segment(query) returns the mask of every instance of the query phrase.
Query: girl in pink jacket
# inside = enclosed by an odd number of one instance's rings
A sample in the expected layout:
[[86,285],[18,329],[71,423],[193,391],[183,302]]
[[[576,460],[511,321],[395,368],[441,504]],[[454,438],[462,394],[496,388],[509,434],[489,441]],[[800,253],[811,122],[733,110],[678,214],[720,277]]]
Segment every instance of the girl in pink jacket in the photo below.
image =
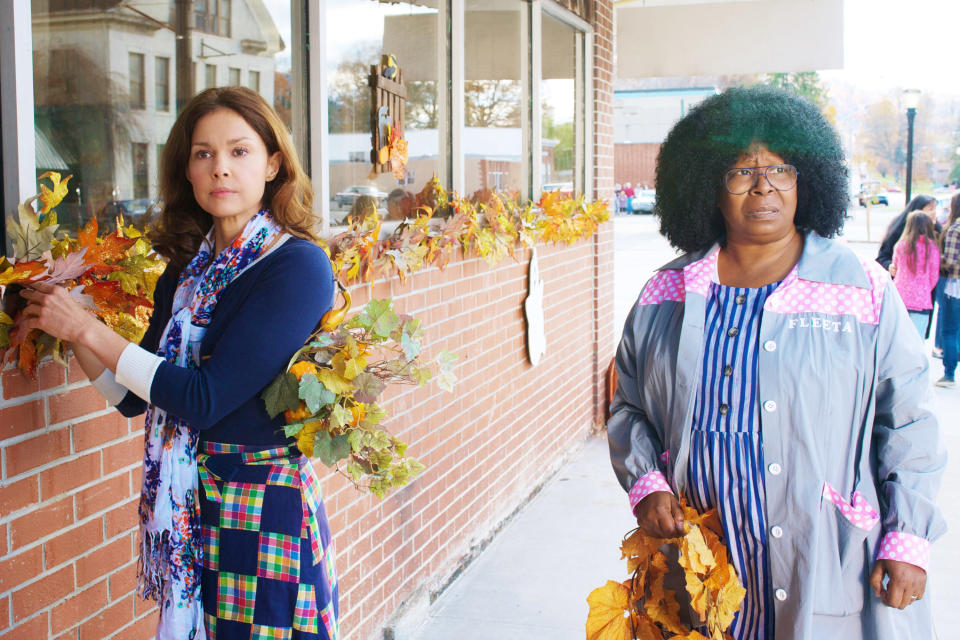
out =
[[940,259],[933,219],[925,211],[917,210],[909,214],[903,233],[894,248],[890,271],[893,276],[895,285],[911,317],[921,336],[925,336],[930,318],[932,303],[931,293],[938,281]]

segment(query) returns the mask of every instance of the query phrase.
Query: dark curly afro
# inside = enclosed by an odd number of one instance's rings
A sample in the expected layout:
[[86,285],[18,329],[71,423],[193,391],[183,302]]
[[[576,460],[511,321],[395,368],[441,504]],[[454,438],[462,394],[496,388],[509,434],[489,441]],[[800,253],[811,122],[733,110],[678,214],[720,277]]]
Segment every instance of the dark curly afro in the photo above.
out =
[[842,149],[836,132],[815,105],[796,95],[769,86],[755,86],[746,88],[733,88],[707,99],[693,109],[673,127],[663,144],[657,161],[655,214],[660,217],[660,231],[676,249],[689,252],[708,248],[716,242],[725,243],[725,231],[718,201],[723,186],[722,176],[753,143],[763,143],[771,150],[798,168],[798,202],[794,225],[801,231],[812,230],[825,237],[833,237],[843,227],[848,197],[848,177]]

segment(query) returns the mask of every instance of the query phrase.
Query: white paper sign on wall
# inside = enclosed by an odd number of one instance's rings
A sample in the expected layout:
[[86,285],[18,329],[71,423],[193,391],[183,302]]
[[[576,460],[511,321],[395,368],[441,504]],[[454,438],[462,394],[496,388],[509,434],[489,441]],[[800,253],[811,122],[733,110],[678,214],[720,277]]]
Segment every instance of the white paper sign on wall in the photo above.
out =
[[546,352],[545,324],[543,306],[543,282],[540,276],[539,266],[535,248],[531,252],[528,275],[528,294],[524,302],[524,307],[527,326],[527,338],[528,356],[532,365],[536,366]]

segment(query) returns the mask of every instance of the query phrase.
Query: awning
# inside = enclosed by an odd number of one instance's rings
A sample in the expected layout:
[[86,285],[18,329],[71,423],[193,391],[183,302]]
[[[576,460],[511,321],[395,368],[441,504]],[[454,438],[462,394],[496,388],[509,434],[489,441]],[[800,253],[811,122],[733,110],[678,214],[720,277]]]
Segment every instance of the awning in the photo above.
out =
[[615,0],[615,65],[618,78],[693,76],[811,71],[843,68],[843,0]]

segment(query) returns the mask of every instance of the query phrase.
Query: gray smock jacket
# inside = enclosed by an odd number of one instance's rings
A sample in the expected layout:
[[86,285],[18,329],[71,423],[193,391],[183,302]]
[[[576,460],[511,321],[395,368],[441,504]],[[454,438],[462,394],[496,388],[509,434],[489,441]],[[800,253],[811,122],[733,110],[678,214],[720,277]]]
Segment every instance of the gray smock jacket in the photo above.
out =
[[[765,303],[761,318],[757,378],[764,467],[766,521],[781,537],[768,536],[769,575],[773,586],[776,640],[849,640],[856,637],[883,640],[929,640],[934,637],[928,596],[902,610],[884,606],[867,582],[880,545],[898,535],[927,548],[947,527],[934,501],[946,460],[935,417],[923,403],[929,396],[928,365],[923,346],[887,273],[873,261],[861,261],[848,247],[809,232],[798,264]],[[619,381],[607,426],[612,464],[622,486],[629,492],[647,473],[662,472],[675,492],[685,494],[694,403],[702,366],[706,299],[711,282],[716,281],[716,247],[683,256],[661,268],[645,286],[626,323],[616,359]],[[873,521],[861,522],[861,512],[874,512]],[[835,500],[825,499],[827,484]]]

